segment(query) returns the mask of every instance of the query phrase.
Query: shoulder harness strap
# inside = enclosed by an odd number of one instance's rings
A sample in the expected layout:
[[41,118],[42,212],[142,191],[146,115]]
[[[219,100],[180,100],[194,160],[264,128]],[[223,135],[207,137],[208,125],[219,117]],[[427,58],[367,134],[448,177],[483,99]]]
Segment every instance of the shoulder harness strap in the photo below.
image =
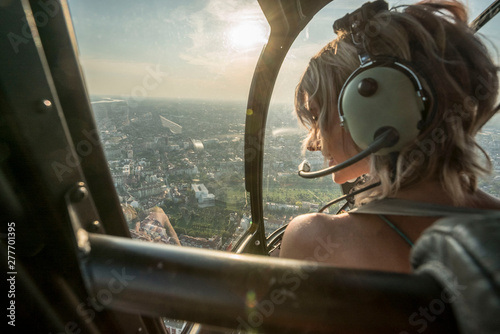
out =
[[352,210],[348,213],[387,215],[412,216],[440,217],[447,216],[475,214],[474,215],[480,214],[500,216],[500,211],[461,207],[457,207],[428,203],[392,198],[386,198],[378,201],[373,201]]

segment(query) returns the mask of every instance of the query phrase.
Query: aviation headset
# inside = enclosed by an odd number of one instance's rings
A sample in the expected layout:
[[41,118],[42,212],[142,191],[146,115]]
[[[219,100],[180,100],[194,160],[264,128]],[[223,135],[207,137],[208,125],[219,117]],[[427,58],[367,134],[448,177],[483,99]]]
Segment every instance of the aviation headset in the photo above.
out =
[[321,177],[338,171],[348,167],[372,154],[379,155],[387,155],[394,152],[398,152],[417,137],[422,129],[428,125],[434,117],[435,108],[429,112],[430,103],[421,80],[417,75],[411,64],[393,57],[383,56],[372,57],[369,53],[366,46],[366,35],[370,28],[379,23],[373,19],[377,13],[388,11],[388,4],[383,0],[379,0],[372,2],[368,2],[355,11],[334,22],[333,27],[335,33],[342,31],[349,31],[360,60],[360,65],[347,79],[340,92],[338,100],[338,111],[341,124],[351,136],[353,140],[362,151],[342,163],[317,171],[312,171],[309,163],[305,160],[299,166],[299,176],[306,178],[312,178]]
[[333,28],[335,33],[342,31],[349,31],[360,60],[360,65],[348,78],[341,90],[338,100],[338,110],[341,124],[350,134],[355,143],[364,151],[382,134],[388,130],[393,130],[394,134],[385,148],[379,149],[373,153],[377,155],[383,155],[399,151],[418,136],[420,132],[432,119],[433,115],[426,115],[429,102],[420,79],[410,64],[392,57],[382,56],[373,57],[369,54],[366,44],[367,34],[375,34],[370,29],[384,23],[373,19],[375,14],[388,10],[388,4],[382,0],[366,3],[355,11],[334,22]]

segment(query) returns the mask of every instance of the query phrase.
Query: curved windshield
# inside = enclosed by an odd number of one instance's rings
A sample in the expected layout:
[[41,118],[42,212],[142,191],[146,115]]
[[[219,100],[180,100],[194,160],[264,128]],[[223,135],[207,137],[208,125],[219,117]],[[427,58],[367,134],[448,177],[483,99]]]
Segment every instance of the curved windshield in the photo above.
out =
[[[305,159],[310,162],[312,170],[318,170],[326,167],[324,159],[320,152],[302,152],[302,142],[308,132],[299,124],[293,110],[294,90],[311,57],[321,50],[323,46],[336,37],[331,27],[335,20],[360,7],[366,1],[336,1],[329,4],[316,15],[298,37],[292,46],[282,66],[276,85],[269,111],[266,133],[263,182],[264,218],[266,222],[266,234],[287,223],[298,214],[316,211],[329,201],[342,195],[341,187],[333,183],[330,176],[314,179],[302,179],[297,174],[299,164]],[[494,195],[499,195],[500,177],[498,173],[500,161],[497,147],[500,124],[498,117],[494,117],[478,136],[478,140],[490,155],[494,162],[496,171],[489,177],[481,182],[480,187]],[[498,35],[500,18],[496,17],[481,30],[481,34],[490,40],[488,44],[494,51],[494,45],[500,46]],[[475,1],[469,3],[470,19],[473,19],[489,6],[490,1]],[[388,1],[390,7],[414,3],[418,1]],[[325,212],[335,213],[343,203],[329,207]]]
[[[300,214],[316,211],[331,200],[342,195],[341,187],[332,182],[331,177],[324,177],[313,179],[302,179],[297,174],[299,164],[305,159],[309,162],[312,170],[318,170],[326,167],[324,159],[320,152],[310,152],[302,149],[302,143],[308,132],[298,121],[295,114],[293,105],[295,88],[311,57],[319,51],[329,42],[336,37],[332,28],[333,22],[339,18],[361,6],[366,1],[335,1],[326,6],[318,13],[298,36],[287,55],[281,69],[270,106],[266,132],[264,163],[263,186],[264,213],[266,224],[266,235],[277,227],[285,225],[294,217]],[[343,203],[329,207],[325,212],[336,212]],[[393,6],[394,2],[389,2],[389,6]]]
[[268,34],[267,23],[256,1],[102,1],[94,0],[82,2],[70,0],[69,4],[77,39],[82,67],[103,146],[129,228],[133,238],[160,243],[215,249],[230,250],[238,238],[249,226],[249,214],[244,187],[243,142],[246,102],[254,67]]
[[[479,187],[493,196],[500,197],[500,149],[499,145],[500,141],[500,115],[498,114],[491,119],[486,124],[477,136],[478,141],[488,154],[493,165],[493,173],[483,178],[479,183]],[[497,65],[500,66],[500,38],[498,34],[500,30],[500,15],[497,15],[480,29],[478,33],[482,37],[483,41],[489,49]],[[497,104],[500,104],[500,95],[497,99]]]

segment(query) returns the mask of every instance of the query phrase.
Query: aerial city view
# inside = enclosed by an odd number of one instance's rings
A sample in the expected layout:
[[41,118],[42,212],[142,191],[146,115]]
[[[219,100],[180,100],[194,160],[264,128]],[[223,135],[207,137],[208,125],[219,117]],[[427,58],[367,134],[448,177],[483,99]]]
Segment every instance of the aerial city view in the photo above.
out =
[[[245,112],[244,103],[228,102],[179,101],[154,99],[133,104],[124,100],[109,98],[95,98],[92,103],[103,146],[121,203],[133,237],[143,240],[204,248],[230,250],[235,241],[251,224],[250,208],[244,187],[243,142]],[[297,214],[313,211],[339,193],[327,177],[321,180],[302,180],[297,175],[297,166],[301,161],[301,146],[297,121],[292,115],[291,106],[280,106],[280,114],[270,120],[269,141],[266,156],[264,195],[266,202],[266,233],[270,233],[287,222]],[[316,165],[321,165],[323,159],[316,159]]]
[[[97,99],[92,103],[103,146],[121,203],[133,237],[145,240],[173,244],[215,249],[226,249],[245,226],[239,224],[242,220],[249,224],[243,181],[243,121],[236,105],[225,106],[224,110],[216,105],[209,105],[201,103],[181,103],[174,101],[151,100],[138,105],[115,99]],[[199,118],[200,114],[211,115],[209,119]],[[207,113],[206,108],[213,108]],[[154,209],[153,218],[150,212]]]
[[[271,31],[257,1],[238,2],[223,0],[171,2],[165,3],[126,1],[119,6],[93,0],[91,5],[77,1],[69,1],[82,65],[102,143],[131,234],[135,238],[156,242],[213,249],[230,250],[252,222],[249,200],[245,189],[243,148],[247,97],[255,65]],[[342,194],[331,178],[301,179],[297,174],[297,167],[304,158],[301,141],[307,133],[298,124],[293,112],[294,89],[311,56],[334,37],[331,28],[333,17],[340,17],[350,10],[352,2],[334,3],[325,7],[299,36],[287,55],[275,85],[265,131],[264,167],[262,180],[264,216],[267,234],[287,223],[298,214],[317,211],[322,205]],[[499,119],[486,125],[478,139],[492,158],[496,172],[480,182],[480,187],[494,195],[500,195]],[[325,166],[321,153],[305,155],[315,170]],[[485,37],[496,39],[495,25],[484,30]],[[473,17],[482,11],[484,4],[472,4]],[[329,211],[335,213],[339,207],[332,206]]]
[[[251,224],[250,208],[244,186],[244,160],[243,143],[245,112],[245,104],[236,102],[149,99],[139,102],[120,99],[94,97],[92,103],[103,146],[125,216],[128,222],[132,237],[149,241],[178,245],[224,250],[230,250],[236,241]],[[305,131],[300,129],[289,105],[272,105],[266,135],[265,161],[263,183],[266,235],[285,224],[298,214],[317,211],[320,206],[341,195],[340,189],[327,177],[311,180],[301,179],[297,174],[297,167],[303,158],[301,144]],[[480,183],[481,188],[496,196],[500,194],[500,178],[497,173],[500,168],[500,127],[489,123],[477,138],[490,155],[497,171]],[[321,154],[308,157],[315,169],[321,168],[323,163]]]

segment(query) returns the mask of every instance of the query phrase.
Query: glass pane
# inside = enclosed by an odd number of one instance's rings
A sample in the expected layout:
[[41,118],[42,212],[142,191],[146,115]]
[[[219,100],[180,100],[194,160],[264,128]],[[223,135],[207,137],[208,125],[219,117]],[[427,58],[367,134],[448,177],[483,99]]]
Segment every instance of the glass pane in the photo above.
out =
[[[331,3],[318,13],[298,37],[288,54],[279,75],[269,112],[265,153],[263,185],[265,219],[267,223],[266,234],[287,223],[296,215],[307,212],[317,212],[320,206],[341,195],[341,189],[328,176],[317,179],[303,179],[297,176],[297,168],[302,160],[307,159],[311,164],[313,171],[326,167],[320,152],[306,152],[304,157],[301,152],[301,144],[308,132],[299,124],[293,111],[294,90],[311,57],[335,37],[331,27],[334,21],[362,5],[366,1],[348,1],[340,0]],[[498,197],[500,189],[498,172],[500,168],[499,151],[494,142],[498,142],[500,119],[496,116],[479,136],[480,141],[494,160],[496,171],[491,179],[486,180],[480,185]],[[480,31],[498,48],[500,46],[498,34],[500,30],[498,17],[497,17]],[[492,1],[475,1],[469,3],[470,19],[473,19],[489,6]],[[389,7],[405,4],[411,4],[418,1],[389,1]],[[330,207],[329,212],[337,212],[339,205]]]
[[494,1],[492,0],[473,0],[475,1],[462,2],[464,3],[468,6],[469,12],[469,20],[472,21],[491,5]]
[[[486,150],[493,164],[493,173],[480,181],[479,185],[481,189],[490,194],[497,197],[500,197],[500,149],[499,145],[500,141],[500,115],[497,114],[484,126],[481,132],[477,135],[477,139],[480,145]],[[487,47],[488,46],[497,66],[500,66],[500,37],[497,32],[500,31],[500,15],[497,15],[487,23],[479,32],[479,33]],[[497,99],[497,104],[500,103],[500,95]]]
[[[244,186],[243,139],[247,96],[254,68],[268,34],[266,21],[256,1],[105,1],[95,0],[83,1],[69,0],[83,70],[104,149],[124,213],[127,219],[132,237],[151,242],[223,250],[230,250],[240,236],[249,226],[250,209],[247,204]],[[170,333],[180,333],[187,323],[169,319],[163,319]]]
[[[302,213],[315,212],[325,204],[331,200],[342,195],[341,187],[333,183],[330,176],[314,179],[303,179],[297,175],[298,166],[305,158],[309,161],[313,171],[326,167],[322,154],[318,152],[302,152],[302,141],[308,133],[299,123],[293,111],[293,104],[295,88],[308,63],[310,58],[335,37],[332,27],[334,21],[362,5],[365,1],[353,1],[339,0],[329,4],[318,13],[298,36],[287,55],[281,69],[270,106],[266,134],[263,186],[264,204],[264,213],[266,224],[266,236],[277,228],[286,224],[294,217]],[[326,212],[336,212],[340,204],[329,208]],[[389,2],[389,6],[393,6],[395,2]]]
[[267,23],[256,1],[103,1],[97,0],[83,1],[69,0],[82,66],[104,149],[120,200],[133,237],[153,242],[214,249],[229,250],[248,226],[249,209],[244,188],[243,142],[246,101],[254,68],[268,34]]

